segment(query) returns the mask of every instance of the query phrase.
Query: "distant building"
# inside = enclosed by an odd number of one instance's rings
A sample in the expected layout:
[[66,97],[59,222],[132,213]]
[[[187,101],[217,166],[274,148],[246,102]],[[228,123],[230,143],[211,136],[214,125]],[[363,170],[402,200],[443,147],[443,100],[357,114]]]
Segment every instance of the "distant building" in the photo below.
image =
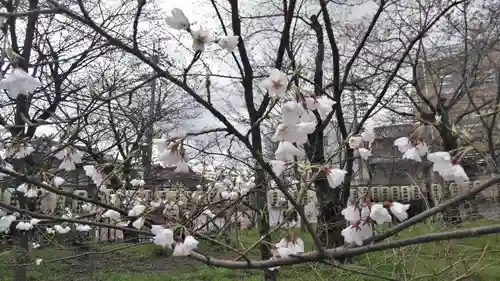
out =
[[168,167],[164,168],[159,165],[153,165],[151,172],[151,176],[144,179],[146,183],[146,188],[153,186],[158,189],[179,188],[184,188],[190,191],[197,191],[197,185],[202,185],[208,183],[208,179],[205,178],[201,175],[192,171],[192,170],[188,173],[175,173],[174,171],[176,167]]
[[[426,62],[421,62],[417,69],[417,79],[420,92],[433,106],[438,107],[439,102],[445,105],[454,104],[449,107],[448,113],[450,122],[456,124],[457,128],[467,130],[473,139],[475,148],[482,152],[486,152],[488,148],[486,133],[488,131],[481,121],[480,115],[491,125],[491,113],[499,110],[498,106],[500,93],[499,82],[500,76],[500,51],[496,42],[486,42],[482,39],[476,42],[470,42],[466,53],[463,45],[445,46],[428,50]],[[492,143],[494,147],[500,146],[500,138],[496,137],[500,131],[499,126],[492,126],[491,130],[493,138]],[[420,101],[423,110],[429,112],[428,108],[416,90],[414,96],[415,100]],[[461,116],[465,117],[458,120]]]

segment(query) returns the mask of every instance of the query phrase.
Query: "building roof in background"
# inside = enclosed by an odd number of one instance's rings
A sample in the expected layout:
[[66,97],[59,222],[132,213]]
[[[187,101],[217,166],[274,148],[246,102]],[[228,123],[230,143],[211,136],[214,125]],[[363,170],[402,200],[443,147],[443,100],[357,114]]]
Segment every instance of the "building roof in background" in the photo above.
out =
[[208,181],[203,176],[191,170],[189,173],[178,173],[174,172],[176,167],[162,167],[159,165],[153,165],[151,171],[151,175],[149,178],[145,178],[146,185],[155,185],[156,187],[165,188],[174,187],[179,184],[183,186],[192,191],[197,190],[196,186]]
[[401,137],[408,136],[413,132],[414,128],[413,124],[409,123],[410,124],[403,124],[387,125],[376,127],[374,128],[374,132],[376,136],[376,139],[395,139]]

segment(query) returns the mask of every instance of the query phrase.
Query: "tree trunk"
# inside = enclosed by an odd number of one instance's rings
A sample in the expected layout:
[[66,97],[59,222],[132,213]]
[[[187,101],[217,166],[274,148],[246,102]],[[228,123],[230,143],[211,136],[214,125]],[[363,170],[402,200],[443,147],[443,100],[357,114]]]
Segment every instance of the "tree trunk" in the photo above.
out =
[[[439,130],[443,143],[443,147],[445,151],[452,151],[458,149],[458,142],[457,138],[452,131],[447,128]],[[458,225],[462,223],[462,220],[460,212],[459,205],[453,205],[449,208],[443,212],[443,218],[445,222],[454,225]],[[442,186],[443,190],[443,200],[449,199],[450,196],[449,183],[443,182]]]
[[[350,160],[350,167],[348,162],[347,171],[351,170],[346,176],[343,188],[331,188],[326,178],[325,172],[321,171],[314,182],[319,205],[319,214],[317,232],[322,243],[327,248],[334,248],[344,244],[344,239],[341,232],[346,226],[346,222],[341,212],[346,205],[348,200],[350,188],[350,179],[352,174],[352,160]],[[323,138],[323,131],[317,131],[308,136],[309,144],[305,146],[307,156],[312,165],[325,165]],[[348,151],[346,159],[352,159],[352,151]],[[338,262],[344,262],[347,260],[343,259]],[[315,172],[319,171],[317,167]]]
[[[16,264],[24,264],[29,263],[29,235],[28,231],[24,231],[16,230],[15,235],[19,240],[19,247],[15,248],[16,258]],[[14,272],[13,281],[27,281],[27,270],[26,266],[15,266],[14,268]]]
[[[266,260],[270,259],[272,255],[271,250],[266,242],[271,242],[271,238],[269,232],[270,228],[269,226],[267,204],[267,187],[265,175],[264,171],[258,166],[255,176],[255,185],[257,189],[256,196],[254,201],[255,207],[261,212],[257,214],[258,218],[258,223],[259,233],[260,237],[265,237],[260,245],[260,252],[262,260]],[[278,273],[264,269],[264,281],[275,281]],[[252,137],[254,148],[258,150],[260,155],[261,150],[260,131],[258,135],[253,134]]]
[[273,281],[277,280],[277,276],[279,271],[277,270],[270,271],[269,269],[265,269],[264,272],[264,281]]
[[[14,267],[13,281],[27,281],[27,268],[24,264],[28,264],[30,259],[29,254],[29,237],[30,231],[25,231],[14,229],[12,234],[14,237],[14,242],[19,244],[15,249],[16,263],[21,265]],[[23,173],[27,175],[32,175],[31,167],[33,167],[33,164],[31,160],[31,156],[24,159],[17,159],[12,162],[15,170]],[[20,209],[26,209],[30,211],[36,211],[36,209],[33,209],[33,204],[29,204],[28,200],[24,195],[16,191],[14,196],[17,196],[18,201]],[[16,185],[20,185],[23,181],[16,179]]]
[[[258,218],[259,235],[264,238],[260,245],[261,260],[267,260],[271,258],[272,254],[269,245],[272,240],[268,230],[270,230],[268,217],[267,202],[267,184],[265,171],[257,164],[255,175],[255,180],[256,194],[253,201],[254,207],[261,212],[257,214]],[[251,133],[251,142],[255,153],[262,156],[262,140],[260,127],[257,124],[260,117],[252,110],[250,110],[250,124],[252,128]],[[272,281],[276,280],[276,273],[271,274],[267,268],[264,272],[264,279],[267,281]],[[252,91],[251,87],[245,87],[245,90]]]

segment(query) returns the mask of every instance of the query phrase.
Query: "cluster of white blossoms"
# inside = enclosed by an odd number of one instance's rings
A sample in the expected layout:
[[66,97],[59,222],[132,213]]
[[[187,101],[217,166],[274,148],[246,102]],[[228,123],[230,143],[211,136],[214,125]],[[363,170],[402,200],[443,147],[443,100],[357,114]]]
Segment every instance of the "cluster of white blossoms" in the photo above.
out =
[[[154,236],[153,239],[154,244],[169,248],[174,250],[173,255],[176,256],[185,256],[189,255],[191,251],[197,248],[198,242],[194,237],[188,235],[181,241],[176,241],[174,238],[174,232],[172,229],[166,228],[160,225],[152,225],[151,231]],[[132,223],[132,226],[137,229],[142,229],[145,223],[146,219],[145,213],[148,207],[138,204],[132,207],[128,212],[128,217],[137,217]],[[119,212],[110,209],[104,212],[101,217],[110,219],[116,222],[118,222],[116,226],[125,227],[129,225],[130,221],[120,221],[121,217]],[[213,215],[209,210],[205,210],[205,213],[210,216]]]
[[373,236],[374,230],[374,223],[379,224],[389,223],[393,222],[393,215],[400,221],[405,221],[408,217],[407,211],[411,205],[407,204],[403,204],[396,202],[385,202],[383,203],[369,203],[355,204],[347,206],[342,212],[342,214],[346,220],[350,225],[341,231],[346,243],[354,243],[359,246],[363,245],[363,241]]
[[355,156],[359,156],[361,159],[366,160],[372,155],[370,150],[364,147],[364,142],[368,143],[368,147],[370,148],[375,139],[375,134],[372,130],[368,130],[364,132],[359,136],[354,136],[349,138],[348,143],[350,148],[354,150]]
[[57,147],[52,150],[57,151],[54,156],[55,157],[61,161],[59,168],[64,170],[67,171],[72,171],[76,169],[76,164],[81,164],[82,162],[82,157],[80,152],[76,150],[71,147],[66,147],[58,151]]
[[16,220],[16,217],[20,214],[15,213],[10,215],[5,215],[0,218],[0,233],[7,233],[10,231],[10,227],[12,223]]
[[199,243],[194,237],[189,235],[184,238],[183,241],[175,241],[174,234],[173,230],[165,228],[160,225],[152,225],[151,231],[154,236],[153,238],[154,244],[169,248],[174,250],[173,252],[173,256],[188,256],[191,252],[191,251],[196,249]]
[[15,142],[10,146],[8,147],[5,153],[5,157],[7,158],[22,159],[30,155],[34,152],[34,148],[28,143],[20,142]]
[[[45,193],[45,190],[39,188],[33,185],[32,185],[25,183],[21,183],[16,189],[17,192],[23,195],[27,198],[36,198],[40,195]],[[64,183],[65,181],[63,178],[56,176],[54,178],[53,176],[52,184],[56,187],[58,187]],[[47,182],[43,182],[43,184],[48,184]]]
[[[34,92],[37,88],[42,86],[40,80],[29,75],[23,68],[15,67],[7,76],[0,81],[0,89],[6,90],[8,95],[12,98],[16,98],[20,95],[28,95]],[[75,170],[76,168],[75,164],[82,163],[80,152],[68,146],[61,149],[53,148],[54,156],[61,161],[59,168],[69,171]],[[16,140],[14,139],[9,147],[7,147],[4,157],[7,158],[21,159],[29,156],[34,152],[34,148],[25,140]],[[28,198],[36,198],[39,194],[39,190],[37,187],[26,184],[22,184],[15,189]],[[57,177],[53,177],[53,185],[58,187],[64,183],[64,179]],[[2,160],[2,167],[10,170],[14,170],[11,164]],[[0,177],[4,177],[6,175],[2,173]]]
[[[15,214],[5,215],[0,218],[0,233],[9,233],[12,224],[17,221],[15,228],[18,230],[27,231],[33,230],[42,221],[36,218],[32,218],[28,221],[22,220],[16,221],[19,216],[21,216],[17,213],[13,213]],[[45,227],[45,231],[49,234],[54,234],[56,233],[61,234],[65,234],[71,231],[71,228],[67,225],[64,224],[62,225],[57,224],[53,226],[53,228],[49,227]],[[86,232],[92,229],[91,227],[85,224],[75,224],[75,230],[79,232]],[[68,217],[67,213],[66,215],[62,217]]]
[[[272,249],[272,257],[268,260],[275,260],[281,258],[293,257],[293,256],[304,252],[304,243],[302,239],[298,237],[294,237],[293,233],[292,229],[290,234],[280,240]],[[269,268],[270,271],[274,271],[280,268],[279,266],[275,267]]]
[[[57,151],[54,155],[58,160],[62,160],[58,168],[63,169],[66,171],[72,171],[76,169],[76,164],[82,163],[81,153],[78,151],[70,147],[66,147],[60,150],[55,147],[51,150]],[[8,147],[4,156],[6,158],[22,159],[30,155],[35,151],[33,147],[28,143],[16,141],[12,143],[12,145]]]
[[84,170],[86,175],[91,178],[94,183],[97,187],[101,189],[105,188],[104,181],[106,179],[106,175],[100,170],[93,165],[86,165],[82,167]]
[[131,185],[135,187],[141,187],[145,185],[145,181],[142,179],[132,179],[130,182]]
[[189,165],[187,163],[186,151],[185,150],[182,143],[182,140],[176,141],[168,142],[164,140],[156,140],[155,142],[157,157],[156,157],[162,167],[176,167],[174,172],[179,173],[189,173],[190,171]]
[[[417,127],[410,137],[402,137],[395,140],[394,144],[403,155],[402,159],[410,159],[418,162],[422,162],[422,157],[427,156],[427,160],[433,163],[433,171],[438,173],[445,181],[452,181],[460,184],[470,180],[469,179],[463,168],[459,163],[461,157],[460,153],[453,158],[449,152],[441,151],[430,153],[427,144],[424,142],[422,137],[424,129],[424,125],[418,123]],[[438,120],[437,116],[435,120]]]
[[192,47],[193,51],[198,52],[203,52],[206,45],[212,43],[216,43],[222,48],[229,52],[233,52],[237,46],[239,42],[239,36],[224,36],[220,38],[215,39],[212,35],[210,30],[201,28],[196,30],[192,30],[190,21],[185,15],[182,10],[176,8],[171,11],[171,16],[166,18],[167,25],[174,29],[179,30],[184,30],[190,33],[192,38]]
[[469,179],[463,168],[459,163],[460,156],[459,155],[453,158],[451,156],[449,152],[435,152],[427,154],[427,159],[433,163],[433,171],[438,173],[446,181],[453,181],[459,184],[469,181]]
[[304,243],[302,239],[300,238],[289,239],[285,237],[279,242],[275,245],[276,251],[276,253],[279,257],[284,258],[304,252]]
[[[308,135],[312,134],[315,130],[317,125],[317,121],[313,112],[317,111],[322,118],[329,115],[333,109],[335,102],[324,96],[319,97],[302,97],[297,101],[288,101],[284,103],[281,109],[281,121],[272,137],[272,141],[279,142],[277,150],[275,152],[275,159],[270,161],[271,166],[275,174],[279,176],[292,164],[295,162],[295,158],[299,156],[304,156],[304,151],[297,147],[308,143]],[[269,94],[275,98],[284,98],[287,92],[289,80],[286,74],[274,68],[267,79],[263,81],[262,86],[267,90]],[[371,155],[371,151],[363,147],[363,142],[368,142],[370,147],[375,137],[373,131],[367,131],[358,136],[354,136],[349,139],[349,147],[354,150],[356,155],[365,160]],[[344,180],[346,171],[341,169],[335,168],[323,167],[329,183],[332,188],[338,187]]]
[[[8,233],[12,224],[16,221],[19,216],[18,212],[10,215],[6,215],[0,218],[0,233]],[[15,228],[18,230],[28,231],[34,229],[42,220],[36,218],[32,218],[28,221],[23,221],[25,220],[18,221]],[[71,228],[65,223],[61,224],[63,225],[57,224],[52,227],[45,227],[45,231],[49,234],[65,234],[70,232]],[[81,232],[86,232],[92,229],[91,227],[85,224],[74,224],[76,231]],[[74,215],[67,208],[65,215],[61,216],[64,218],[70,218]]]
[[[369,149],[375,138],[375,133],[371,130],[367,130],[359,136],[353,136],[349,138],[348,143],[349,147],[354,151],[355,156],[359,156],[361,159],[366,160],[371,156],[371,151],[364,147],[364,143],[368,143]],[[336,168],[324,167],[323,170],[325,172],[327,181],[332,188],[336,188],[340,186],[343,182],[347,173],[347,171],[343,169]]]
[[0,81],[0,89],[7,90],[7,94],[14,99],[21,95],[27,95],[32,92],[37,88],[43,86],[40,80],[29,75],[26,71],[19,67],[15,67],[9,75],[5,78]]
[[213,187],[215,189],[220,193],[220,197],[224,200],[236,200],[241,197],[246,196],[250,191],[250,190],[254,188],[253,180],[245,181],[242,177],[238,176],[233,180],[229,177],[224,178],[223,180],[215,183]]
[[[279,176],[288,168],[288,165],[294,162],[297,156],[304,156],[304,151],[296,147],[308,143],[308,135],[314,132],[317,125],[317,121],[313,111],[317,110],[321,117],[327,115],[333,110],[335,102],[323,96],[321,97],[303,97],[301,101],[291,100],[293,101],[287,101],[282,105],[281,112],[282,119],[275,132],[272,137],[272,141],[279,142],[275,155],[275,159],[270,161],[274,173]],[[275,98],[285,98],[288,88],[289,80],[286,74],[274,68],[266,79],[262,82],[262,86],[266,89],[271,96]]]

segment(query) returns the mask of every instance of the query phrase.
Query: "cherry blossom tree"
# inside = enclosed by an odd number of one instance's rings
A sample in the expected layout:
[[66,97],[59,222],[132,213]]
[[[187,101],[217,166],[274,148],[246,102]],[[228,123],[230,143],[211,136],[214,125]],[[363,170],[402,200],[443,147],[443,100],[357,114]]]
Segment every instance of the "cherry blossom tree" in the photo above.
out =
[[[400,5],[383,0],[377,2],[368,18],[362,17],[357,25],[334,20],[336,11],[350,7],[345,3],[300,1],[276,2],[208,1],[211,16],[217,19],[217,26],[213,31],[175,7],[161,18],[179,44],[162,47],[152,43],[157,34],[144,32],[142,28],[149,23],[147,0],[110,8],[103,16],[99,1],[67,3],[48,0],[42,4],[32,0],[28,11],[10,9],[8,26],[12,27],[17,16],[27,12],[32,34],[37,28],[33,23],[43,11],[65,18],[67,24],[82,26],[97,42],[139,62],[138,66],[154,73],[152,79],[161,79],[189,98],[189,102],[201,107],[213,124],[174,138],[164,138],[156,143],[155,157],[162,166],[183,175],[189,172],[194,161],[189,156],[192,150],[209,155],[215,152],[189,148],[197,144],[191,141],[201,136],[217,138],[227,150],[221,153],[245,164],[233,179],[230,173],[200,187],[200,193],[193,193],[191,206],[197,207],[185,218],[177,220],[169,215],[166,204],[184,214],[184,199],[164,200],[128,197],[125,204],[117,203],[117,194],[111,201],[91,199],[58,189],[53,186],[59,179],[46,184],[43,177],[15,163],[0,168],[1,172],[18,180],[17,192],[26,197],[36,188],[88,203],[95,218],[77,217],[68,210],[61,216],[48,215],[29,208],[23,203],[18,206],[0,203],[0,207],[13,213],[2,217],[1,230],[13,227],[24,237],[39,226],[40,220],[56,222],[54,228],[44,228],[50,234],[65,234],[72,230],[87,231],[94,226],[130,231],[152,237],[155,244],[171,250],[174,256],[188,256],[211,265],[235,269],[264,269],[264,280],[276,280],[280,266],[331,259],[342,261],[365,253],[417,244],[500,232],[500,226],[480,227],[385,241],[399,232],[471,197],[500,181],[496,177],[412,218],[408,218],[409,205],[399,202],[371,202],[370,196],[363,195],[357,200],[349,200],[350,186],[354,178],[356,162],[362,163],[371,157],[371,146],[375,137],[373,131],[364,128],[368,120],[382,108],[386,108],[406,64],[418,50],[420,41],[447,16],[465,1],[402,1]],[[120,152],[122,162],[110,173],[85,161],[73,144],[61,138],[55,156],[63,161],[61,169],[72,169],[82,164],[86,174],[99,189],[112,186],[109,175],[124,174],[118,188],[125,192],[131,186],[144,184],[139,178],[131,179],[126,172],[130,165],[140,169],[142,164],[126,160],[138,146],[141,131],[154,129],[150,119],[133,119],[133,111],[140,108],[142,94],[138,89],[151,81],[142,79],[134,86],[112,83],[106,86],[109,76],[100,80],[109,98],[101,94],[78,114],[77,120],[85,125],[66,133],[68,139],[91,137],[78,133],[85,127],[93,134],[101,129],[96,124],[112,129],[101,133],[113,137],[111,146]],[[243,253],[217,240],[206,236],[194,222],[200,212],[214,221],[218,216],[209,207],[222,202],[229,208],[245,200],[258,217],[259,240]],[[421,161],[424,157],[435,164],[433,168],[445,180],[460,183],[468,178],[462,166],[452,158],[449,151],[429,151],[421,124],[412,135],[394,142],[405,158]],[[16,110],[22,110],[31,94],[45,85],[28,73],[29,67],[17,68],[5,75],[0,84],[9,96],[16,97]],[[268,191],[274,185],[289,204],[284,219],[275,227],[270,226],[266,212]],[[314,188],[319,199],[320,227],[318,232],[307,217],[302,203],[306,190]],[[198,248],[201,239],[217,243],[238,254],[238,259],[228,260],[211,257]],[[315,251],[305,252],[304,241],[290,232],[278,240],[273,232],[281,228],[293,229],[299,217],[314,244]],[[30,140],[6,147],[11,158],[26,160],[34,152]],[[325,132],[333,122],[341,137],[335,151],[325,150],[323,143]],[[271,124],[275,124],[271,140],[277,144],[273,155],[265,157],[263,136]],[[293,169],[299,183],[297,197],[293,194],[282,174]],[[365,110],[359,112],[352,101],[353,93],[367,91]],[[168,222],[159,226],[152,221],[151,214],[159,208]],[[260,247],[260,260],[252,260],[246,255],[254,247]],[[262,7],[280,11],[277,15],[259,15]],[[12,53],[5,51],[9,62],[16,62],[17,51],[14,47]],[[23,61],[30,61],[29,48],[24,44]],[[127,122],[145,122],[129,132]],[[97,96],[92,86],[84,86],[90,97]],[[132,96],[126,110],[120,108],[128,95]],[[29,124],[25,115],[19,113],[20,125]],[[95,114],[106,112],[107,121],[103,122]],[[397,20],[402,15],[420,23]],[[388,230],[379,231],[378,225],[392,225]],[[229,76],[218,64],[228,64]],[[252,23],[256,30],[242,28]],[[104,217],[111,223],[99,222]],[[36,264],[43,265],[43,261],[35,260]]]
[[[496,136],[498,90],[496,86],[498,73],[496,59],[498,40],[498,1],[487,1],[480,3],[463,2],[439,24],[435,31],[419,41],[417,46],[404,67],[409,71],[398,75],[395,84],[398,89],[395,98],[389,97],[385,103],[388,112],[429,125],[437,138],[432,145],[452,153],[445,158],[450,158],[454,164],[462,164],[470,176],[481,169],[495,174],[498,170],[495,162],[498,143]],[[447,220],[452,223],[461,223],[459,208],[455,207],[447,211]],[[412,150],[407,150],[403,147],[402,151],[408,159],[421,158]],[[468,181],[463,169],[458,169],[456,176]],[[485,168],[478,167],[477,162],[487,163]],[[411,142],[422,136],[417,134],[411,137]],[[414,25],[422,25],[417,20]],[[440,174],[439,169],[431,169]],[[435,159],[428,158],[432,163]],[[445,197],[449,197],[448,192]]]

